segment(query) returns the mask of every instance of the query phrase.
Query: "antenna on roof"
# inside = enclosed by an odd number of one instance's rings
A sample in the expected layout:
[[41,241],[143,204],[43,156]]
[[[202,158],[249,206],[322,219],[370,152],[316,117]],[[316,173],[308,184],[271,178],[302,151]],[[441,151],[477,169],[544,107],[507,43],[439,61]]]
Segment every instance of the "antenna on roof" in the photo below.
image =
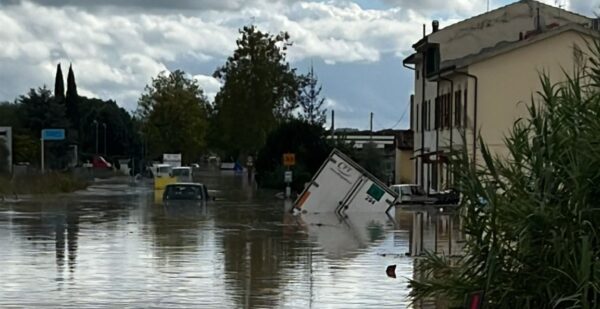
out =
[[487,0],[487,12],[489,12],[490,8],[490,0]]

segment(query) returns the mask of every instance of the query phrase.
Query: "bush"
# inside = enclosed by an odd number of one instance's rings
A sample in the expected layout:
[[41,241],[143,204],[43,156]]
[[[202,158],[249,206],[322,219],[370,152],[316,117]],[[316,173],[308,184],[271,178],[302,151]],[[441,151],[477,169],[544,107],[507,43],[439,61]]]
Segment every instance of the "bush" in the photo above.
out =
[[31,175],[15,177],[14,179],[0,178],[0,195],[23,194],[45,194],[68,193],[87,188],[88,184],[87,182],[68,174],[52,172],[42,175]]

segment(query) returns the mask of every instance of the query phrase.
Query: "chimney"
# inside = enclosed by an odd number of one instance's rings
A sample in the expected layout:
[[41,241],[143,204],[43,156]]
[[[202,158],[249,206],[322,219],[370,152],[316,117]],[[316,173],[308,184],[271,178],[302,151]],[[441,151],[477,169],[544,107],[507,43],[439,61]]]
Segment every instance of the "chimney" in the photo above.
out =
[[439,29],[439,21],[437,20],[433,20],[432,23],[432,33],[434,33],[438,31]]

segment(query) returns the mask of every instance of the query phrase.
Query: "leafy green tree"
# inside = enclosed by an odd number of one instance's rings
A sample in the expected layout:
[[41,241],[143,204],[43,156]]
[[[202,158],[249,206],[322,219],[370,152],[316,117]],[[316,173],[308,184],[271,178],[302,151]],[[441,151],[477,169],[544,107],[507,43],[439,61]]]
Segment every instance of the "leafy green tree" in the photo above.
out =
[[361,165],[365,169],[376,177],[385,182],[387,180],[385,176],[383,163],[384,157],[382,150],[378,150],[375,143],[365,143],[362,150],[355,155],[357,163]]
[[282,165],[283,153],[295,153],[296,163],[292,168],[294,174],[292,188],[297,191],[303,190],[304,183],[308,182],[321,165],[333,148],[331,144],[325,139],[324,130],[321,126],[313,124],[303,120],[293,119],[284,122],[268,136],[265,146],[260,151],[256,162],[257,178],[261,186],[272,188],[283,188],[284,184],[283,180],[284,172],[287,168]]
[[[81,121],[80,146],[84,161],[90,159],[96,152],[96,122],[98,125],[98,153],[102,154],[106,153],[110,157],[127,157],[139,155],[139,134],[134,128],[132,117],[126,110],[118,106],[116,102],[112,100],[103,100],[96,98],[78,97],[77,106],[77,110],[81,112]],[[105,139],[107,142],[106,146],[104,143]],[[106,140],[104,135],[106,132]]]
[[208,122],[207,117],[207,108],[208,102],[202,90],[196,81],[186,75],[183,71],[178,70],[170,73],[163,72],[153,79],[151,85],[147,86],[144,93],[138,101],[138,107],[136,112],[143,124],[143,132],[148,143],[149,154],[153,157],[158,157],[163,153],[182,153],[184,161],[191,162],[196,161],[206,147],[206,135]]
[[69,128],[69,123],[65,114],[65,105],[54,99],[50,91],[45,86],[37,89],[31,89],[27,95],[23,95],[18,98],[18,104],[21,104],[23,114],[22,123],[23,127],[27,128],[34,136],[40,136],[41,129],[50,128]]
[[229,155],[237,158],[244,155],[256,153],[265,143],[270,132],[275,129],[280,121],[291,118],[293,110],[297,107],[298,91],[301,85],[301,78],[296,75],[295,69],[291,68],[286,58],[287,48],[291,45],[289,35],[285,32],[275,35],[261,32],[254,25],[243,27],[240,31],[240,37],[236,42],[237,48],[224,65],[216,70],[214,76],[222,81],[223,86],[215,99],[213,114],[213,131],[217,146],[223,150]]
[[[22,110],[22,118],[21,123],[26,134],[39,140],[42,130],[48,128],[59,128],[66,129],[71,126],[65,115],[65,105],[54,97],[52,96],[51,91],[44,87],[36,89],[31,89],[27,95],[21,95],[17,101],[21,106]],[[66,166],[68,159],[66,155],[68,148],[66,142],[49,142],[46,149],[47,167],[54,169],[60,169]]]
[[0,102],[0,126],[6,126],[13,127],[16,131],[16,129],[21,127],[21,119],[22,117],[21,112],[22,110],[20,105],[18,104],[6,102]]
[[301,110],[300,118],[305,120],[312,124],[321,126],[325,124],[326,120],[326,114],[327,110],[323,107],[325,99],[320,96],[323,87],[318,85],[318,81],[312,66],[309,72],[304,78],[304,82],[299,99],[299,103]]

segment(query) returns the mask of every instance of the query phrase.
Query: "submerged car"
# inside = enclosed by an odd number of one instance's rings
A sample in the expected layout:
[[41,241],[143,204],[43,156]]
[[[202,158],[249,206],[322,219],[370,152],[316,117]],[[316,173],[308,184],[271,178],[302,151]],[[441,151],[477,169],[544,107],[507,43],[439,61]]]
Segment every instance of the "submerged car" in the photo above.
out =
[[415,184],[397,184],[389,187],[398,194],[398,197],[395,204],[432,204],[436,203],[437,199],[433,197],[427,195],[424,191],[419,185]]
[[174,183],[166,186],[163,195],[163,201],[208,201],[209,197],[208,190],[204,184],[196,183]]

